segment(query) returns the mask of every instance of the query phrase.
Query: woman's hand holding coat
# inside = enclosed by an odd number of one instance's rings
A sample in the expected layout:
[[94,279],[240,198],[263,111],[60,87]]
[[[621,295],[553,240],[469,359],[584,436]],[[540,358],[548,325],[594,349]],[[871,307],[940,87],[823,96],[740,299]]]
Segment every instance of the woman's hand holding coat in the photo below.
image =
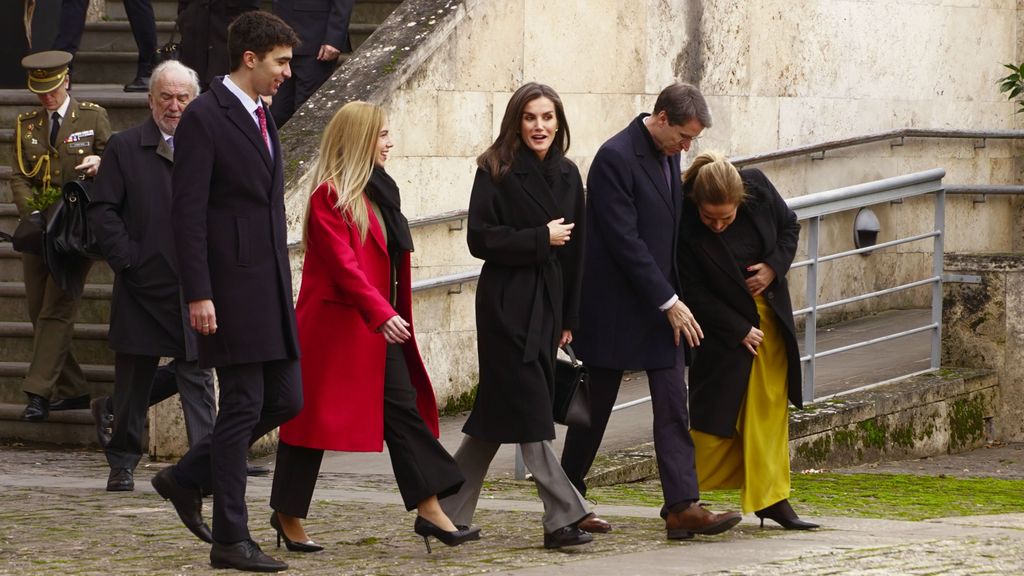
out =
[[392,344],[400,344],[406,342],[411,336],[409,329],[410,324],[398,315],[394,315],[382,324],[377,331],[383,334],[387,343]]
[[756,349],[763,341],[764,335],[763,331],[755,327],[752,327],[742,341],[743,345],[750,351],[752,355],[756,356],[758,355]]
[[776,274],[772,267],[767,264],[762,262],[747,267],[747,272],[754,272],[756,273],[746,279],[746,285],[749,293],[753,296],[759,295],[776,279]]

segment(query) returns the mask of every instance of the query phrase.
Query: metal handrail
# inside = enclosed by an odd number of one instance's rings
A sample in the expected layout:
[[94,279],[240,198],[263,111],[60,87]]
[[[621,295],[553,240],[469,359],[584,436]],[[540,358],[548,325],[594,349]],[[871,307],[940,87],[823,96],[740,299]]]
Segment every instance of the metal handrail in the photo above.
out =
[[793,157],[818,153],[823,156],[826,151],[888,140],[900,139],[896,146],[903,145],[903,138],[924,138],[985,139],[1024,139],[1024,130],[974,130],[902,128],[893,130],[863,135],[782,149],[770,152],[730,157],[731,162],[738,167],[774,161]]

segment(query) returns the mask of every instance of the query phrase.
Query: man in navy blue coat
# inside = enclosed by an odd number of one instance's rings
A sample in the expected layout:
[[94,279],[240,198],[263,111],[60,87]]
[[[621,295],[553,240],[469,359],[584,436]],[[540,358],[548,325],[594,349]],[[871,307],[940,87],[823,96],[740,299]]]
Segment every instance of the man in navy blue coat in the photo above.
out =
[[657,98],[652,114],[641,114],[599,149],[588,173],[587,239],[585,249],[579,326],[573,344],[578,356],[588,367],[591,385],[591,428],[569,428],[563,449],[562,466],[582,495],[587,491],[583,480],[597,453],[625,370],[646,370],[652,398],[655,446],[665,501],[662,511],[669,539],[691,538],[694,534],[716,534],[734,527],[742,517],[736,512],[714,514],[700,507],[692,440],[689,431],[684,370],[686,346],[697,346],[703,335],[695,318],[683,302],[675,262],[682,206],[680,156],[712,121],[707,105],[698,88],[687,84],[674,84],[664,89]]
[[219,409],[212,435],[194,445],[177,464],[158,473],[152,480],[158,494],[171,501],[184,524],[201,539],[212,539],[201,517],[201,494],[210,487],[214,496],[211,566],[268,572],[287,569],[287,565],[264,554],[249,535],[245,500],[247,447],[298,413],[302,405],[298,343],[293,303],[284,202],[282,151],[275,126],[261,97],[272,96],[290,74],[289,65],[297,36],[281,19],[266,12],[252,11],[240,15],[229,28],[228,41],[232,72],[211,82],[210,90],[194,100],[185,111],[175,134],[175,160],[172,181],[172,217],[180,277],[191,328],[198,333],[199,365],[216,368],[220,386]]

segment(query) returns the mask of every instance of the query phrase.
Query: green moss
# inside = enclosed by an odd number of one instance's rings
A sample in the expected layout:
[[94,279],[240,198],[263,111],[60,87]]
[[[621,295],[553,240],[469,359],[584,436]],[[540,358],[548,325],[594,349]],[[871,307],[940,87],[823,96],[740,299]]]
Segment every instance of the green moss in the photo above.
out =
[[892,446],[907,448],[913,448],[916,443],[915,436],[915,428],[913,419],[903,426],[896,426],[889,435]]
[[877,419],[869,419],[857,423],[857,427],[862,431],[862,442],[865,447],[869,447],[884,450],[886,446],[887,434],[885,425]]
[[983,397],[979,397],[957,399],[952,404],[949,411],[948,422],[950,433],[950,449],[955,450],[970,446],[982,439],[984,434],[984,416],[985,410]]
[[392,53],[389,63],[383,67],[382,72],[386,75],[390,74],[396,71],[401,58],[401,57],[397,49]]
[[796,449],[796,455],[809,463],[816,465],[826,462],[831,454],[832,448],[832,436],[829,434],[823,434],[811,442],[799,445]]
[[477,387],[475,385],[473,388],[455,397],[449,398],[440,410],[440,416],[446,416],[454,415],[471,410],[474,404],[477,391]]

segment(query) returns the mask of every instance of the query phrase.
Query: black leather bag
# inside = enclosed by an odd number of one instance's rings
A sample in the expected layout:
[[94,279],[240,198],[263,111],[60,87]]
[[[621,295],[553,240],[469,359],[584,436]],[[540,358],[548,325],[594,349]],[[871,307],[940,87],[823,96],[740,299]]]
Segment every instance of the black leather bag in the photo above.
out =
[[89,200],[88,190],[92,182],[88,180],[71,180],[62,187],[62,199],[47,224],[45,241],[49,244],[46,248],[58,257],[84,257],[96,260],[103,259],[94,235],[89,231],[86,213]]
[[44,231],[46,226],[46,220],[43,213],[34,210],[31,214],[20,219],[16,228],[11,236],[11,240],[14,250],[23,253],[27,253],[42,256],[44,251],[43,244]]
[[176,39],[178,32],[178,26],[176,24],[168,41],[155,50],[154,61],[154,66],[169,60],[180,60],[180,44]]
[[569,358],[569,362],[560,358],[556,359],[555,374],[555,384],[553,404],[553,415],[556,422],[569,426],[586,428],[590,427],[590,395],[589,382],[586,367],[579,363],[570,345],[566,344],[563,349]]

